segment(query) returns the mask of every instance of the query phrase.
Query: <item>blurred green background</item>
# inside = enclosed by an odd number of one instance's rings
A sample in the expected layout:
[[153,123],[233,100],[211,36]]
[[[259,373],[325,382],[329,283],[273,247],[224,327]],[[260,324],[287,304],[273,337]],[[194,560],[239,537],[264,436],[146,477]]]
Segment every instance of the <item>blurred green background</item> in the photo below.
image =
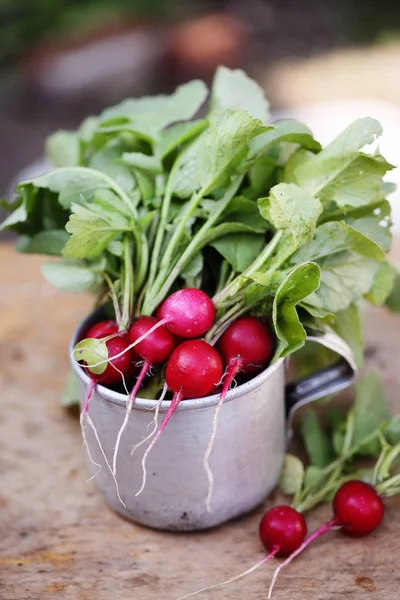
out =
[[[220,63],[244,68],[265,85],[274,110],[296,103],[296,92],[285,93],[284,68],[288,61],[311,61],[316,57],[339,50],[368,49],[396,43],[400,24],[400,12],[394,1],[348,0],[224,0],[0,0],[0,130],[2,134],[0,169],[0,189],[6,194],[20,169],[41,157],[45,135],[60,127],[74,127],[86,116],[126,96],[169,91],[181,82],[198,76],[210,82],[215,68]],[[300,85],[302,92],[309,87],[306,79]],[[309,97],[316,93],[310,88]]]

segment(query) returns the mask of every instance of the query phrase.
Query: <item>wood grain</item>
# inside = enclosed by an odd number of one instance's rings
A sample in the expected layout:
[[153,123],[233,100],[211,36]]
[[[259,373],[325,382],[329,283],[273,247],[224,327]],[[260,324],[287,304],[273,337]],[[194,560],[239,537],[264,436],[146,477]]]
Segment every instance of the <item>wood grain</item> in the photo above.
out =
[[[90,308],[90,299],[54,291],[40,276],[41,258],[15,255],[11,246],[3,245],[0,249],[0,379],[1,389],[0,436],[0,600],[173,600],[202,586],[219,582],[249,567],[262,556],[256,529],[262,508],[247,517],[208,533],[183,535],[155,532],[124,521],[108,509],[93,482],[85,483],[84,453],[76,414],[65,411],[57,404],[67,369],[67,343],[74,327]],[[337,533],[320,540],[282,574],[274,595],[275,600],[342,599],[398,600],[400,587],[398,550],[400,497],[388,501],[385,521],[378,531],[365,540],[350,539]],[[400,319],[374,308],[365,315],[368,361],[382,371],[393,411],[399,410],[400,350],[399,345]],[[214,590],[199,597],[205,600],[265,600],[274,563],[270,563],[252,575],[227,587]],[[308,516],[311,530],[329,517],[329,507],[324,505]],[[276,494],[267,501],[266,506],[281,500]]]

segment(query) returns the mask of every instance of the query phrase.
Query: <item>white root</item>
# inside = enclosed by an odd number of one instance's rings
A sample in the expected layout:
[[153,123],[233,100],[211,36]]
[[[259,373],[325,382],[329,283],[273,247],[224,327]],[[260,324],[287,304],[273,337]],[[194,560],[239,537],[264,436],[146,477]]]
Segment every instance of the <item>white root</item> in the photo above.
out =
[[113,461],[112,470],[114,475],[116,475],[116,467],[117,459],[121,438],[123,433],[126,428],[133,405],[140,387],[142,383],[144,378],[149,370],[150,364],[147,360],[145,360],[141,370],[134,387],[128,399],[124,420],[120,429],[118,433],[115,447],[113,457]]
[[272,557],[276,554],[277,550],[276,550],[263,557],[264,558],[245,571],[236,576],[233,577],[223,582],[208,586],[191,593],[185,595],[178,598],[177,600],[183,600],[209,590],[226,585],[235,581],[245,576],[250,574],[264,564],[268,559]]
[[158,426],[158,417],[160,408],[168,390],[168,386],[165,384],[155,407],[155,412],[154,417],[151,422],[147,426],[147,432],[153,424],[153,428],[149,434],[137,444],[133,447],[131,451],[132,456],[136,450],[147,441],[153,437],[157,430]]

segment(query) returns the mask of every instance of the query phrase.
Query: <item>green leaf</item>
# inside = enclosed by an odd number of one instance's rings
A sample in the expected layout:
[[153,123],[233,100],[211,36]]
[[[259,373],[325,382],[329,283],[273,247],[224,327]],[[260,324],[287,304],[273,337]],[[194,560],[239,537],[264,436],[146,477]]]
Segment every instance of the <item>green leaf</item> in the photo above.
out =
[[380,155],[370,156],[359,152],[366,145],[371,144],[377,136],[381,135],[382,129],[378,122],[370,118],[365,118],[357,120],[344,130],[335,140],[319,153],[297,167],[294,174],[298,184],[311,194],[317,196],[325,203],[333,201],[339,206],[358,206],[367,204],[375,198],[380,191],[382,177],[391,167]]
[[298,149],[291,153],[284,167],[281,175],[280,180],[285,183],[297,183],[295,173],[298,167],[302,164],[314,157],[314,153],[303,147],[298,148]]
[[397,272],[388,261],[383,261],[379,266],[378,270],[375,275],[372,286],[368,293],[365,296],[368,301],[375,305],[381,305],[385,303],[392,291],[396,280]]
[[267,150],[276,144],[282,142],[289,142],[298,144],[310,150],[318,152],[321,148],[320,144],[314,139],[310,130],[307,126],[293,119],[277,120],[273,125],[274,128],[262,133],[255,137],[249,145],[249,157],[253,157],[262,152]]
[[62,207],[66,209],[70,209],[72,204],[82,204],[92,201],[97,190],[101,190],[110,189],[116,182],[103,173],[92,168],[80,167],[64,167],[52,171],[44,175],[23,182],[17,187],[17,191],[24,190],[25,186],[36,188],[43,188],[59,194],[58,199]]
[[384,431],[384,435],[386,439],[390,444],[395,445],[400,444],[400,415],[394,416]]
[[295,495],[302,486],[304,477],[304,466],[300,459],[295,456],[290,454],[285,455],[284,463],[280,478],[279,485],[281,492],[286,495]]
[[373,259],[362,256],[352,251],[345,251],[330,255],[317,261],[321,269],[321,280],[319,289],[308,297],[305,302],[309,305],[324,309],[329,312],[334,313],[345,309],[351,304],[355,302],[368,292],[372,285],[376,273],[380,264]]
[[203,256],[201,252],[199,252],[193,256],[193,257],[183,270],[182,270],[180,274],[183,279],[193,278],[198,276],[201,272],[203,268],[204,261],[203,260]]
[[62,261],[60,262],[51,262],[42,264],[42,272],[47,281],[59,290],[73,292],[83,292],[98,293],[102,285],[102,276],[94,271],[79,261]]
[[335,456],[329,438],[320,425],[315,412],[308,410],[303,416],[300,429],[302,439],[304,444],[311,464],[322,469],[330,464],[334,460]]
[[219,113],[210,115],[208,128],[191,144],[180,154],[174,167],[174,193],[181,197],[187,197],[201,189],[204,191],[204,195],[218,187],[223,187],[228,184],[229,177],[246,155],[249,141],[256,135],[265,129],[261,122],[252,118],[245,111],[237,110],[238,111]]
[[391,208],[388,201],[383,201],[377,207],[371,206],[370,214],[366,216],[361,216],[355,217],[345,214],[343,217],[346,222],[365,236],[371,239],[382,248],[385,252],[389,251],[391,247],[392,235],[390,230],[391,224]]
[[241,273],[257,258],[265,244],[264,235],[248,232],[250,233],[234,233],[226,235],[217,239],[210,244],[214,248],[231,264],[234,272]]
[[[261,215],[256,202],[240,196],[232,198],[227,208],[223,212],[218,220],[218,223],[233,222],[246,226],[256,233],[262,233],[270,229],[270,225]],[[216,201],[212,202],[216,205]]]
[[253,199],[257,199],[261,196],[264,196],[268,191],[276,182],[276,177],[275,175],[277,166],[275,161],[269,157],[264,155],[260,155],[256,159],[254,163],[251,167],[248,174],[250,186],[243,193]]
[[361,369],[363,362],[364,344],[362,334],[362,325],[359,311],[356,305],[351,304],[348,308],[337,312],[333,328],[341,338],[345,340],[352,350],[357,367]]
[[22,237],[17,243],[16,249],[20,252],[53,255],[61,256],[62,250],[69,239],[69,234],[64,230],[45,230],[31,237]]
[[400,271],[395,267],[396,272],[396,276],[394,282],[392,290],[386,301],[385,305],[391,310],[396,312],[400,312]]
[[157,157],[151,156],[138,152],[126,152],[122,154],[121,162],[132,167],[134,167],[140,170],[147,171],[154,175],[162,173],[162,166],[161,162]]
[[298,266],[289,273],[279,287],[276,293],[273,304],[273,321],[276,334],[280,342],[276,355],[279,356],[285,356],[301,348],[305,342],[306,337],[306,333],[300,321],[295,307],[306,297],[318,288],[320,280],[320,270],[317,264],[310,262]]
[[66,383],[61,395],[60,402],[63,407],[68,407],[72,406],[79,405],[80,398],[79,385],[79,381],[77,377],[74,372],[70,370],[67,376]]
[[210,106],[212,110],[235,110],[239,109],[247,111],[253,118],[258,119],[264,123],[268,122],[270,117],[269,110],[269,103],[265,97],[264,90],[241,69],[232,70],[220,65],[216,71],[213,82],[211,92]]
[[199,120],[175,124],[167,129],[160,132],[158,136],[157,149],[157,153],[162,160],[178,147],[200,134],[208,126],[208,122],[207,118],[202,120]]
[[381,247],[373,241],[343,221],[333,221],[321,225],[316,229],[314,238],[300,248],[291,258],[292,263],[302,262],[310,260],[319,260],[344,251],[353,251],[363,256],[379,261],[383,260],[385,254]]
[[49,136],[46,140],[45,149],[46,155],[52,163],[54,167],[78,166],[80,162],[80,155],[79,138],[76,132],[60,130]]
[[[390,419],[390,413],[388,407],[386,395],[383,388],[378,371],[371,371],[356,383],[355,387],[356,393],[355,401],[353,409],[354,421],[353,446],[357,445],[363,438],[378,429],[386,419]],[[377,439],[368,445],[364,445],[358,454],[368,456],[378,456],[380,449],[380,444]]]
[[[204,83],[198,80],[194,80],[186,84],[179,86],[173,94],[126,99],[116,106],[106,109],[100,116],[100,120],[103,124],[112,119],[126,120],[132,130],[148,139],[156,140],[159,131],[172,123],[189,119],[195,115],[205,100],[208,91]],[[123,129],[123,121],[121,124]]]
[[118,148],[112,148],[106,147],[94,153],[90,158],[89,165],[91,168],[101,172],[112,178],[121,188],[127,192],[131,192],[136,186],[135,179],[132,172],[121,160],[121,154]]
[[118,234],[130,231],[129,222],[127,216],[115,210],[113,205],[103,202],[100,204],[92,203],[85,207],[75,203],[71,207],[72,212],[65,229],[72,234],[64,249],[63,254],[66,258],[92,258],[98,256],[102,251],[106,249],[109,243],[115,239]]
[[79,362],[81,361],[85,362],[91,373],[98,375],[104,373],[107,367],[107,362],[102,362],[102,364],[96,364],[100,362],[108,360],[108,351],[106,343],[100,339],[88,338],[82,340],[75,345],[72,355],[75,360]]
[[310,490],[310,493],[317,491],[321,488],[323,483],[324,483],[326,478],[323,474],[323,469],[314,465],[311,465],[306,468],[305,472],[304,483],[304,487]]
[[288,230],[293,236],[296,246],[300,246],[313,236],[318,218],[321,212],[322,208],[321,204],[319,200],[309,195],[296,185],[282,183],[273,187],[268,198],[262,198],[257,202],[262,216],[271,222],[278,229]]

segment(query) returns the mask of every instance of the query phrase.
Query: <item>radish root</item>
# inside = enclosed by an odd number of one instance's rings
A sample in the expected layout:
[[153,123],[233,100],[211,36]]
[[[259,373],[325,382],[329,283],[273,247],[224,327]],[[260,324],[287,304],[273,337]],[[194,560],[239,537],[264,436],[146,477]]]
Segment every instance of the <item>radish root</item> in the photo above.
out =
[[145,360],[141,369],[134,387],[129,397],[126,409],[125,417],[122,425],[118,433],[113,457],[113,466],[112,470],[114,475],[116,475],[116,467],[117,457],[119,449],[121,437],[127,425],[129,418],[136,396],[145,377],[149,370],[150,366],[149,361]]
[[216,437],[219,412],[225,399],[227,393],[235,377],[240,369],[240,359],[238,358],[233,361],[227,366],[225,374],[225,380],[218,404],[215,409],[212,422],[212,430],[208,445],[203,460],[203,464],[208,480],[208,491],[206,499],[206,504],[207,512],[211,512],[211,502],[214,486],[214,477],[209,463]]
[[177,600],[183,600],[209,590],[226,585],[235,581],[243,577],[252,573],[266,562],[271,558],[275,556],[279,550],[279,548],[276,548],[251,567],[238,575],[231,578],[223,582],[208,586],[191,593],[185,595],[178,598]]
[[271,600],[273,591],[275,585],[280,572],[286,566],[308,546],[309,544],[322,535],[336,528],[338,524],[335,518],[329,522],[324,524],[320,527],[312,534],[287,558],[275,569],[268,593],[268,600]]
[[155,409],[155,413],[154,417],[151,422],[147,426],[147,432],[153,424],[153,429],[148,435],[132,448],[131,455],[142,445],[147,441],[152,438],[156,431],[158,426],[158,416],[161,404],[165,397],[169,387],[165,384],[159,399],[158,400]]
[[146,483],[147,476],[146,463],[147,458],[151,450],[159,438],[161,434],[164,430],[174,412],[182,399],[182,391],[178,391],[180,392],[175,393],[168,409],[165,415],[161,424],[150,443],[145,452],[142,459],[142,470],[143,474],[142,483],[141,487],[135,495],[135,497],[139,496],[143,491],[145,487]]

